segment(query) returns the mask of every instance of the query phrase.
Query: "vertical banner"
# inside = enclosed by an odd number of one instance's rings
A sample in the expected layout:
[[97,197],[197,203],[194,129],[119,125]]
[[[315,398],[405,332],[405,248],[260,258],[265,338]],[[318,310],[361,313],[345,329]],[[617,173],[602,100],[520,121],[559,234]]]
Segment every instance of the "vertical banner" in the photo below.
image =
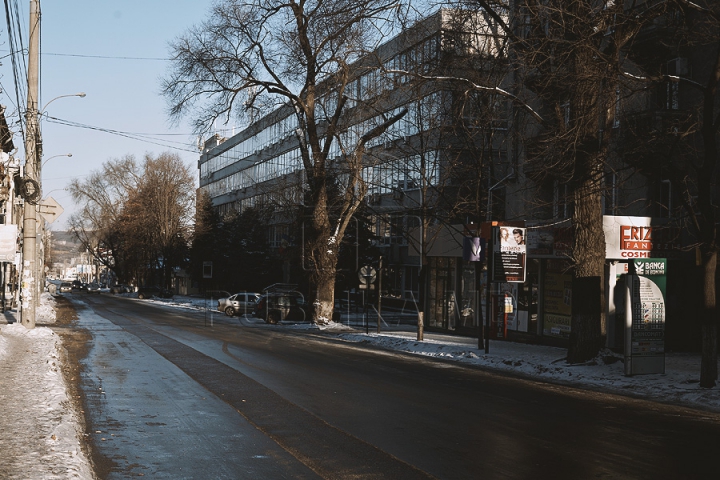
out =
[[485,239],[478,237],[463,237],[463,260],[471,262],[483,262],[485,255]]
[[625,313],[626,322],[625,329],[625,375],[656,373],[665,373],[664,337],[665,333],[665,315],[666,271],[667,263],[666,259],[634,259],[630,267],[627,284],[626,305],[630,306]]
[[501,226],[493,226],[493,282],[510,283],[524,283],[526,270],[526,243],[525,239],[526,231],[525,227]]

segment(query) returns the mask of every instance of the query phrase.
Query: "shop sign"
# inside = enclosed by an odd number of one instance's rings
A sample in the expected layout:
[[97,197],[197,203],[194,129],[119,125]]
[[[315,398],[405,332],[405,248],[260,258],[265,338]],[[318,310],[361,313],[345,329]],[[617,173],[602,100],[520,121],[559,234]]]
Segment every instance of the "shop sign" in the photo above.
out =
[[613,216],[604,216],[603,221],[606,246],[606,259],[626,260],[636,258],[666,257],[673,252],[680,252],[679,231],[649,217]]

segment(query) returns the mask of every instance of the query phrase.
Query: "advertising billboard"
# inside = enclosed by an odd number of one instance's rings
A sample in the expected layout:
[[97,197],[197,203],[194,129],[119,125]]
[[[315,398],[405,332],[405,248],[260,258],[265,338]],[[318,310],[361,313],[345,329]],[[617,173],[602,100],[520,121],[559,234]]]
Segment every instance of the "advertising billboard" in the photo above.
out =
[[665,313],[666,277],[667,263],[666,259],[653,259],[634,259],[630,265],[627,284],[626,304],[631,306],[625,313],[625,375],[653,373],[665,373],[664,341],[665,335]]
[[493,237],[493,282],[514,283],[524,283],[526,270],[526,257],[527,249],[525,240],[527,228],[507,225],[500,225],[492,227]]

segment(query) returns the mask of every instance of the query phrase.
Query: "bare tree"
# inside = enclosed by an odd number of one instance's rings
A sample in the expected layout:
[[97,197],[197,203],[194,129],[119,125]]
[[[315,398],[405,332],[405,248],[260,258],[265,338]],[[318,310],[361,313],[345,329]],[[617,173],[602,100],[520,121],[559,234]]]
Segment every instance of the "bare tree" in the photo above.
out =
[[[69,218],[69,227],[84,249],[91,253],[99,263],[111,269],[121,280],[125,279],[127,263],[125,257],[124,237],[121,232],[120,221],[126,199],[137,187],[140,175],[136,161],[133,156],[127,156],[105,162],[100,171],[92,172],[85,180],[73,179],[68,187],[74,201],[82,207]],[[101,255],[98,247],[114,252],[112,257]]]
[[147,270],[147,265],[155,265],[154,270],[163,272],[163,281],[168,282],[170,268],[180,265],[189,236],[188,230],[194,201],[194,180],[189,169],[176,154],[164,153],[155,158],[147,154],[142,167],[138,166],[134,158],[130,156],[106,162],[101,171],[92,173],[85,181],[73,180],[69,188],[75,202],[82,205],[82,209],[71,217],[70,224],[72,231],[86,249],[91,252],[100,263],[113,270],[121,280],[139,279],[153,274]]
[[[155,158],[147,155],[136,188],[129,193],[119,222],[124,240],[135,258],[134,262],[145,282],[151,281],[169,286],[172,268],[183,265],[189,238],[194,204],[194,180],[189,168],[176,154],[164,153]],[[151,269],[144,268],[145,265],[154,265]]]
[[[163,83],[163,91],[169,103],[171,116],[177,118],[193,112],[197,131],[204,131],[217,118],[231,119],[233,115],[259,111],[267,113],[281,106],[291,106],[296,122],[296,130],[307,186],[307,205],[312,205],[309,219],[311,235],[305,249],[311,267],[314,290],[314,321],[322,325],[331,321],[334,304],[334,286],[339,247],[349,223],[364,196],[366,188],[362,180],[362,160],[367,142],[383,133],[398,117],[384,118],[357,136],[347,135],[348,142],[341,142],[342,161],[332,161],[331,151],[349,126],[343,123],[352,107],[370,113],[368,94],[358,97],[347,88],[359,74],[355,62],[376,47],[391,24],[400,2],[393,0],[372,0],[361,2],[343,0],[300,2],[296,1],[224,0],[215,4],[208,20],[173,42],[173,68]],[[338,196],[330,198],[328,187],[332,177],[342,186]]]

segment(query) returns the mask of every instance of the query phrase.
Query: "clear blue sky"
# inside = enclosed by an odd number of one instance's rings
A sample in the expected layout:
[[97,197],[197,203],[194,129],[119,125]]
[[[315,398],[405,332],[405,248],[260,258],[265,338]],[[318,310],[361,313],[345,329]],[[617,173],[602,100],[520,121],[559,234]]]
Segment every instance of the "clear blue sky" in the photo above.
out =
[[[62,190],[74,178],[82,178],[91,172],[99,170],[103,162],[131,154],[141,161],[146,153],[157,155],[166,151],[177,152],[195,172],[198,158],[197,140],[186,122],[176,127],[171,127],[164,98],[160,96],[160,79],[167,70],[169,53],[168,42],[206,18],[212,2],[199,0],[125,0],[119,1],[97,0],[40,0],[42,19],[40,78],[40,109],[57,96],[85,92],[86,98],[69,97],[57,99],[45,110],[48,115],[93,128],[70,127],[42,119],[42,130],[45,160],[56,155],[72,153],[72,158],[59,157],[49,160],[43,168],[43,191],[57,200],[66,211],[50,228],[55,231],[64,229],[69,215],[76,208],[68,194]],[[0,68],[0,104],[7,106],[8,121],[15,132],[14,143],[20,150],[17,155],[23,160],[22,139],[17,125],[15,81],[10,61],[7,25],[3,19],[0,37],[0,53],[2,64]],[[23,30],[23,48],[27,47],[29,0],[17,0],[20,24]],[[112,130],[129,133],[132,138],[101,131]],[[138,139],[138,133],[152,138]],[[25,95],[21,95],[22,105],[26,102]]]

